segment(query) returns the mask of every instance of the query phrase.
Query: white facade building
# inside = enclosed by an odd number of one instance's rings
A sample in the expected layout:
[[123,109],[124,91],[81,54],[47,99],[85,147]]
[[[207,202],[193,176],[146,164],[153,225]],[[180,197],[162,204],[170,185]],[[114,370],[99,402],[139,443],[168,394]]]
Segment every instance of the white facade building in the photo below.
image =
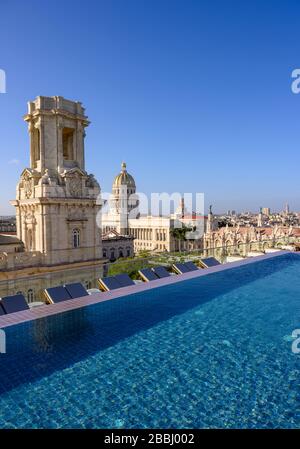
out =
[[109,203],[109,211],[102,215],[102,228],[103,232],[114,230],[123,235],[134,236],[134,249],[135,253],[142,251],[158,252],[183,250],[190,249],[201,249],[203,240],[202,238],[195,240],[182,240],[177,237],[174,231],[180,222],[181,226],[189,228],[201,224],[205,225],[205,217],[197,216],[194,214],[188,214],[184,207],[184,203],[182,201],[175,214],[167,216],[140,215],[138,208],[139,204],[139,199],[136,193],[136,184],[133,176],[128,173],[124,161],[121,166],[121,172],[115,177],[112,188],[112,194]]

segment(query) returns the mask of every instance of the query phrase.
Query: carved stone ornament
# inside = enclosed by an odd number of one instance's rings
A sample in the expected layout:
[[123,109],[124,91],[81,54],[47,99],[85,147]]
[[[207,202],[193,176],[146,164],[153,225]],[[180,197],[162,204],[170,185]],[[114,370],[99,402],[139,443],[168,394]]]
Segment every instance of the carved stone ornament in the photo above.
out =
[[82,194],[82,179],[76,176],[74,177],[70,177],[69,180],[69,192],[71,196],[76,197],[80,197]]
[[82,221],[86,219],[86,217],[85,210],[80,208],[73,208],[69,211],[68,218],[71,221]]
[[28,174],[25,174],[23,180],[23,185],[25,198],[29,199],[32,195],[33,191],[33,182],[32,178],[30,178]]

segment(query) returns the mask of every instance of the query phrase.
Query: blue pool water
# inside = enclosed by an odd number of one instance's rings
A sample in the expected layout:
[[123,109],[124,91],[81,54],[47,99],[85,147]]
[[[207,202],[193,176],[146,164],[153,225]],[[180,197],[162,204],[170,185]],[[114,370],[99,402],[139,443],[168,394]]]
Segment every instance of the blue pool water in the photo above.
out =
[[0,428],[236,428],[300,428],[300,357],[291,352],[291,332],[300,326],[300,257],[290,254],[269,260],[128,296],[57,316],[7,328],[7,354],[0,355]]

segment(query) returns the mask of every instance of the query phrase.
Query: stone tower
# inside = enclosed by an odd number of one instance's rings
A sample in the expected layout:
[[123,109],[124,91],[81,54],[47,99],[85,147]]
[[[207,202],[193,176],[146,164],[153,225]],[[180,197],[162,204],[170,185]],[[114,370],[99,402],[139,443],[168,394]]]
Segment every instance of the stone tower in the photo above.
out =
[[112,194],[110,200],[110,214],[112,222],[112,226],[116,229],[118,233],[125,235],[128,233],[128,220],[130,212],[138,206],[138,199],[136,193],[136,185],[133,177],[127,171],[126,164],[124,161],[121,165],[121,172],[115,177],[112,188]]
[[217,227],[216,224],[212,210],[212,205],[209,206],[209,211],[207,219],[206,228],[206,232],[209,233],[210,233],[216,230]]
[[257,227],[262,227],[263,225],[263,218],[262,207],[260,207],[260,209],[257,220]]
[[286,202],[285,209],[285,215],[289,215],[290,211],[288,202],[287,204]]
[[24,118],[28,125],[30,140],[30,167],[23,171],[17,187],[17,194],[16,201],[12,202],[16,207],[17,229],[18,238],[23,241],[27,252],[41,252],[44,266],[95,260],[102,258],[101,233],[96,224],[96,216],[100,208],[100,187],[93,175],[89,174],[85,171],[84,148],[85,129],[89,124],[85,111],[80,102],[69,101],[59,96],[53,97],[38,97],[28,104],[28,113]]
[[184,198],[183,196],[180,200],[179,204],[175,211],[175,213],[174,215],[176,219],[181,219],[185,217],[188,213],[187,208],[186,210]]

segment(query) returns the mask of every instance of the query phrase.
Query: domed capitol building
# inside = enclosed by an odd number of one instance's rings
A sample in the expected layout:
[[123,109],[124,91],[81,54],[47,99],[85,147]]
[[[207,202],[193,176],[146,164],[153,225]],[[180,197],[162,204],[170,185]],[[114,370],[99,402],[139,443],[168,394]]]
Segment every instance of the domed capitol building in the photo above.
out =
[[[139,211],[139,197],[136,191],[136,183],[132,175],[128,173],[126,164],[124,161],[121,165],[121,171],[114,179],[112,187],[112,194],[108,201],[109,211],[102,213],[102,230],[104,234],[114,231],[117,235],[128,236],[134,238],[134,253],[147,250],[153,252],[175,251],[193,249],[201,249],[203,243],[202,239],[181,241],[171,232],[178,226],[178,220],[187,228],[192,228],[197,225],[199,220],[204,227],[205,217],[194,214],[189,214],[184,207],[183,199],[174,214],[164,216],[160,215],[141,215]],[[109,259],[111,254],[106,254]]]
[[135,194],[136,192],[136,186],[135,181],[132,175],[128,173],[125,162],[122,162],[121,167],[121,171],[115,178],[113,184],[113,192],[116,193],[116,192],[122,185],[126,185],[127,186],[127,190],[129,194]]

